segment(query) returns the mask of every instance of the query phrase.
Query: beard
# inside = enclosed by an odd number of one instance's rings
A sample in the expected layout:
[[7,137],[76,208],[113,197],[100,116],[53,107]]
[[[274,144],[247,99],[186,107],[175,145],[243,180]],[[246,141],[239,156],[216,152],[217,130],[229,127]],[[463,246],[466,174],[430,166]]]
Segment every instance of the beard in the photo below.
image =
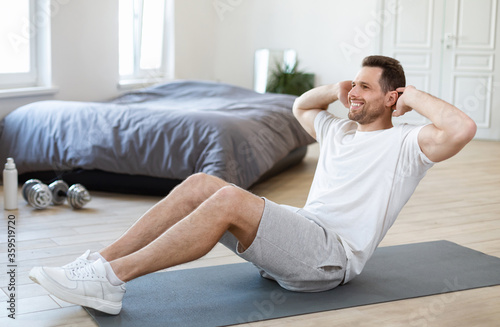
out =
[[365,103],[361,110],[349,110],[348,117],[351,120],[363,125],[369,124],[373,122],[383,115],[384,111],[385,111],[384,107],[380,106],[374,107],[376,106],[370,106]]

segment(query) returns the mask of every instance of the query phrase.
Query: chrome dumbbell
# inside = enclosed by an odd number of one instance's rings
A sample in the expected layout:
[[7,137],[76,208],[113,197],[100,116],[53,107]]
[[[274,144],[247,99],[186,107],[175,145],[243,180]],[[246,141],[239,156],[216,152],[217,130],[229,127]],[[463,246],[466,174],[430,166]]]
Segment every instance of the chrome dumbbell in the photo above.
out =
[[36,209],[43,209],[49,206],[52,201],[52,193],[48,186],[37,179],[30,179],[23,184],[22,191],[22,195],[25,200],[32,206]]
[[59,205],[63,204],[66,198],[71,207],[75,209],[80,209],[92,199],[88,191],[83,185],[79,184],[75,184],[70,187],[69,188],[67,183],[61,180],[57,180],[49,185],[48,187],[52,194],[52,203],[55,205]]
[[85,187],[80,184],[75,184],[70,187],[64,181],[60,180],[54,182],[47,186],[37,179],[30,179],[23,185],[22,192],[23,198],[36,209],[42,209],[47,207],[52,203],[55,205],[62,205],[67,197],[69,203],[73,209],[80,209],[91,200],[90,194]]

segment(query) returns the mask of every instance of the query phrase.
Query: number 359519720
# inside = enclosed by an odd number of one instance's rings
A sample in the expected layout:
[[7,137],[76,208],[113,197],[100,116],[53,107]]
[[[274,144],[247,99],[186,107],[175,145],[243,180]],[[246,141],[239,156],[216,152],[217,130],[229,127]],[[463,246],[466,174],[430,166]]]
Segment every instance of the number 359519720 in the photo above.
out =
[[15,216],[13,215],[9,215],[8,218],[8,237],[7,241],[8,245],[8,259],[10,263],[14,263],[15,262],[16,250],[16,246],[15,242],[16,238],[15,221]]

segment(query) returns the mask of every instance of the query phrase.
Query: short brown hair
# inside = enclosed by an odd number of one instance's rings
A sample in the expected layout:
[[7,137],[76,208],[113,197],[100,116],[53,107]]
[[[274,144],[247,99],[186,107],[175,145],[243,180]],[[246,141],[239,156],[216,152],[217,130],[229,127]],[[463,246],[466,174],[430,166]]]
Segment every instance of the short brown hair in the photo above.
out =
[[362,62],[362,67],[378,67],[382,69],[382,74],[380,78],[379,83],[384,93],[395,90],[400,87],[406,86],[406,82],[405,75],[403,68],[399,61],[393,58],[384,56],[376,55],[372,55],[364,58]]

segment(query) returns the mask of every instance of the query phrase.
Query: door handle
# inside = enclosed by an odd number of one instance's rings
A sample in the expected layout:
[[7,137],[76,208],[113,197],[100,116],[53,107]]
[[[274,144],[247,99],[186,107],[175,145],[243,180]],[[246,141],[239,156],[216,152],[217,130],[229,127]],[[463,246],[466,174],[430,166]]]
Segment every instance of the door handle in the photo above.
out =
[[456,39],[457,41],[457,36],[452,33],[445,33],[442,41],[447,49],[451,49],[455,44]]

